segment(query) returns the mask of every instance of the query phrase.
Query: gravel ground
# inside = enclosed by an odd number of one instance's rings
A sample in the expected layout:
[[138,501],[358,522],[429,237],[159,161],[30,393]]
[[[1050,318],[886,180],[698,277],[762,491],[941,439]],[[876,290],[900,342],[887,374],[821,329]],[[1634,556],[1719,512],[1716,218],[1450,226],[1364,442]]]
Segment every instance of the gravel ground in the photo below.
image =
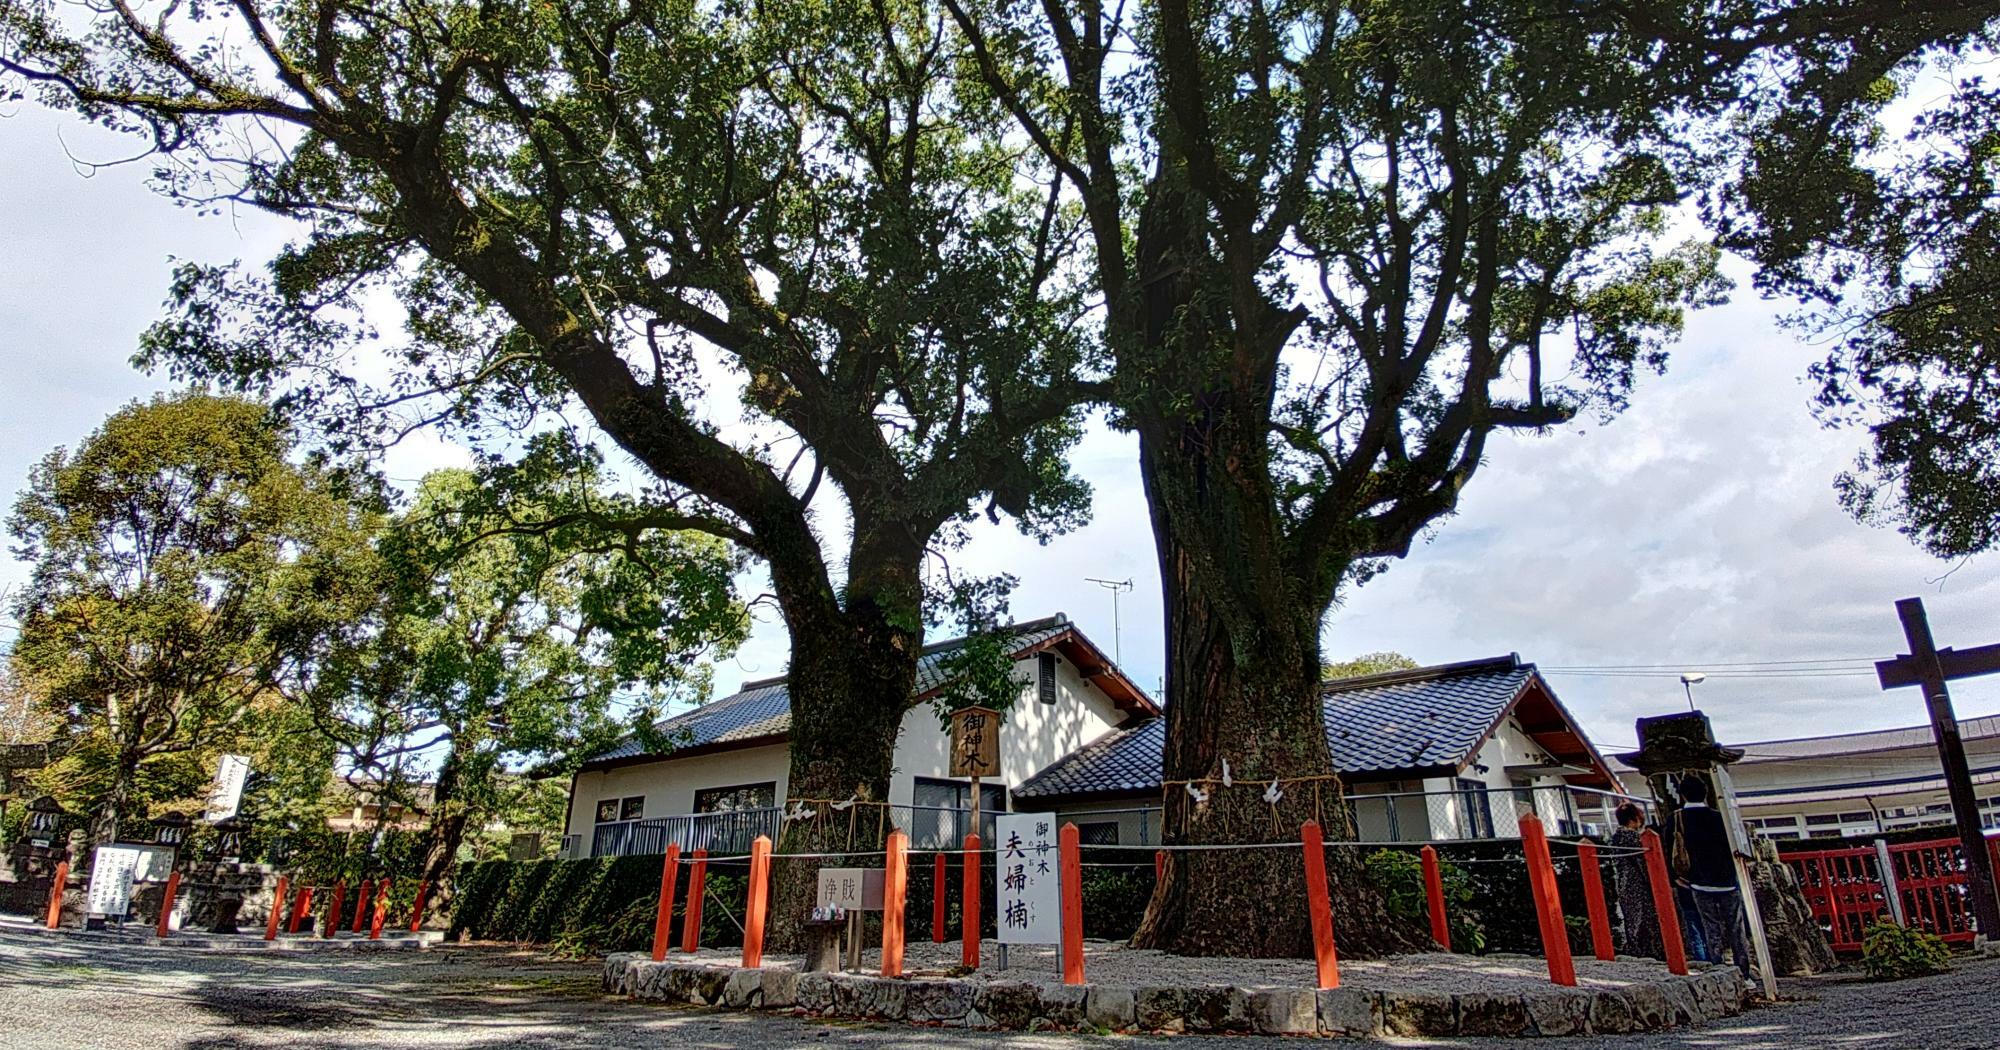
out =
[[[1089,1050],[1094,1046],[1219,1050],[1296,1049],[1307,1043],[1239,1037],[1112,1037],[980,1032],[822,1022],[785,1016],[712,1012],[612,999],[599,994],[597,961],[574,963],[489,946],[379,955],[231,955],[71,942],[0,934],[0,1046],[56,1050],[234,1050],[317,1047],[371,1050],[504,1047],[525,1050],[574,1050],[591,1047],[913,1050]],[[1517,1046],[1558,1050],[1688,1047],[1745,1050],[1785,1048],[1964,1048],[2000,1046],[2000,962],[1964,962],[1951,975],[1876,986],[1845,978],[1785,982],[1789,1002],[1751,1012],[1720,1026],[1640,1037],[1535,1041]],[[1403,1046],[1456,1045],[1452,1042],[1402,1041]]]
[[[1115,942],[1085,942],[1085,974],[1090,981],[1132,987],[1161,985],[1311,988],[1318,979],[1313,961],[1301,959],[1214,959],[1171,956],[1157,951],[1132,949]],[[1341,960],[1340,967],[1343,988],[1512,993],[1548,988],[1547,963],[1539,957],[1461,955],[1430,953],[1377,960]],[[1007,971],[997,970],[998,942],[988,941],[981,946],[982,970],[961,980],[1060,980],[1061,971],[1056,946],[1012,946]],[[1655,981],[1666,974],[1665,964],[1654,960],[1623,959],[1609,963],[1580,955],[1575,961],[1580,988],[1611,988]],[[946,976],[961,963],[960,947],[955,941],[940,945],[927,940],[906,945],[905,975],[915,978]],[[675,951],[670,959],[738,964],[739,951],[706,949],[692,956]],[[766,955],[765,966],[798,968],[801,957]],[[879,973],[879,947],[863,950],[863,971]]]

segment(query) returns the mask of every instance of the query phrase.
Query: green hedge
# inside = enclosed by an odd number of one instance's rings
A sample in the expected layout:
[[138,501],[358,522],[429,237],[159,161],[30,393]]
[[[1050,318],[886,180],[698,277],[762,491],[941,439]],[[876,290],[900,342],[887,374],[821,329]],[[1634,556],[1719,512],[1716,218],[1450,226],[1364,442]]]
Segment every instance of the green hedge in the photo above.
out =
[[[660,855],[566,860],[472,862],[460,867],[448,936],[554,945],[580,950],[603,951],[641,950],[650,946],[661,870]],[[740,865],[723,863],[709,866],[702,943],[709,948],[739,945],[746,881]],[[685,913],[689,879],[685,867],[677,883],[674,906],[676,937]]]

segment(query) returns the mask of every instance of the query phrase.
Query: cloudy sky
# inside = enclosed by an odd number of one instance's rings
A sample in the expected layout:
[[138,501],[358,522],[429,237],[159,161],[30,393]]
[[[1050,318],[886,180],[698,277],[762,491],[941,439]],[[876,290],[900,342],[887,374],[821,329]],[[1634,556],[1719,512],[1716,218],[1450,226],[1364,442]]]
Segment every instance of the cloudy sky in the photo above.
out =
[[[1430,664],[1515,652],[1547,669],[1634,667],[1711,672],[1695,695],[1724,739],[1740,742],[1921,723],[1922,703],[1912,690],[1883,695],[1867,672],[1809,677],[1720,677],[1741,664],[1829,660],[1855,665],[1903,651],[1893,601],[1923,595],[1941,645],[2000,642],[2000,559],[1947,565],[1913,550],[1901,536],[1854,524],[1835,503],[1830,482],[1857,450],[1859,435],[1822,430],[1809,418],[1801,375],[1816,353],[1776,327],[1777,309],[1740,290],[1734,304],[1695,316],[1665,378],[1646,381],[1624,418],[1541,437],[1498,438],[1455,519],[1330,616],[1324,639],[1329,658],[1393,649]],[[166,385],[128,367],[136,336],[157,313],[173,257],[206,261],[266,257],[286,236],[283,226],[257,215],[201,216],[153,197],[135,166],[100,169],[88,177],[65,156],[117,157],[120,148],[29,106],[0,117],[0,496],[13,493],[48,448],[77,442],[120,404]],[[1132,676],[1154,689],[1162,671],[1159,590],[1131,440],[1098,427],[1078,451],[1077,468],[1097,489],[1093,523],[1044,548],[1004,527],[982,530],[962,559],[971,570],[1019,576],[1012,611],[1023,619],[1063,610],[1108,650],[1113,646],[1111,595],[1085,578],[1132,579],[1117,645]],[[1684,705],[1676,678],[1549,672],[1559,694],[1607,750],[1632,744],[1632,719]],[[782,671],[787,646],[781,625],[763,622],[751,644],[717,673],[719,685]],[[389,463],[390,476],[406,481],[456,455],[435,441],[417,440]],[[2000,679],[1965,683],[1956,690],[1961,716],[2000,712]],[[23,566],[0,558],[0,590],[23,579]]]

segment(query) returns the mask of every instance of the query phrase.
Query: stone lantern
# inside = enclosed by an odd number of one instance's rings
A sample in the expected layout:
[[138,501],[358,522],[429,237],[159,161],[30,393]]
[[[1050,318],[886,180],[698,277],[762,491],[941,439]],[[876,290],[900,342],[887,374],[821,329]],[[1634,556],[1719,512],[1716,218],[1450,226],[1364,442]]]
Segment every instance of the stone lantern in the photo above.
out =
[[26,810],[25,836],[33,846],[46,849],[57,847],[56,838],[64,811],[51,796],[44,795],[31,800]]
[[1706,783],[1712,805],[1721,813],[1736,849],[1757,859],[1739,866],[1741,876],[1755,891],[1744,899],[1748,921],[1765,935],[1755,939],[1761,952],[1768,953],[1767,977],[1810,974],[1832,968],[1837,963],[1824,934],[1818,926],[1790,868],[1779,860],[1773,843],[1748,834],[1739,811],[1734,786],[1727,767],[1743,757],[1744,751],[1718,744],[1707,716],[1697,711],[1638,719],[1639,751],[1616,756],[1646,777],[1649,790],[1658,805],[1661,826],[1668,826],[1682,803],[1680,783],[1691,776]]

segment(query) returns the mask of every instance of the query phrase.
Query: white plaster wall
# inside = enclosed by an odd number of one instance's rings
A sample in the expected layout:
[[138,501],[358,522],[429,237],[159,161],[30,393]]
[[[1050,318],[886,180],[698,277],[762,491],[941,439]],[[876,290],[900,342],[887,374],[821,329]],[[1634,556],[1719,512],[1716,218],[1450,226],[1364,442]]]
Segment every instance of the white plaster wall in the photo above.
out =
[[[1124,716],[1101,690],[1087,683],[1072,662],[1056,654],[1056,701],[1052,706],[1039,702],[1036,684],[1036,661],[1033,656],[1017,662],[1015,675],[1022,688],[1021,696],[1007,713],[1001,732],[999,781],[1010,789],[1114,728]],[[949,779],[949,738],[929,703],[915,705],[903,719],[889,791],[889,801],[902,806],[911,803],[915,778]]]
[[[592,836],[596,803],[603,798],[644,795],[647,818],[691,813],[697,790],[767,781],[775,782],[780,805],[787,799],[788,746],[776,744],[583,773],[576,778],[568,834]],[[1012,789],[1057,760],[1112,730],[1125,716],[1100,689],[1087,683],[1074,664],[1057,653],[1055,704],[1041,704],[1036,687],[1036,659],[1017,661],[1016,674],[1023,695],[1009,711],[1001,732],[1001,784]],[[902,720],[888,800],[897,805],[911,804],[915,777],[948,778],[948,738],[929,703],[915,705]]]
[[779,801],[785,798],[788,769],[788,749],[783,743],[679,758],[578,774],[571,808],[568,834],[584,836],[587,843],[594,830],[596,803],[603,798],[646,797],[645,817],[650,818],[692,813],[695,793],[703,789],[774,781]]

